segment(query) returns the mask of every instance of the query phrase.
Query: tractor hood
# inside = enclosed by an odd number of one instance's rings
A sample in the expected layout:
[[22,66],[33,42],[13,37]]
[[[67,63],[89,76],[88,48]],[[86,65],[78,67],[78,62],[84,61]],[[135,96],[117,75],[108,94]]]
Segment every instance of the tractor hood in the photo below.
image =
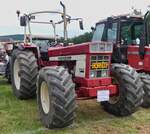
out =
[[108,42],[88,42],[86,43],[78,44],[70,46],[64,47],[55,47],[49,48],[48,53],[49,57],[54,56],[59,56],[72,55],[93,53],[107,54],[111,54],[112,53],[113,45],[112,43]]

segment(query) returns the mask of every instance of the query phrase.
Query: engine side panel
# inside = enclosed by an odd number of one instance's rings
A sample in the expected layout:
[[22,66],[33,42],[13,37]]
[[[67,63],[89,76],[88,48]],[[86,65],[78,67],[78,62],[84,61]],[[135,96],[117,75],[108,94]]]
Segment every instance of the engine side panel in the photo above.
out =
[[139,46],[129,46],[128,49],[128,64],[132,66],[133,67],[138,70],[142,70],[148,72],[150,72],[150,49],[149,47],[145,47],[145,52],[144,59],[141,59],[139,53]]
[[69,55],[67,56],[61,56],[51,57],[50,56],[49,61],[56,61],[61,62],[59,61],[63,62],[70,61],[75,61],[76,63],[74,70],[75,70],[75,77],[83,77],[84,79],[85,75],[86,70],[85,72],[86,64],[86,55]]

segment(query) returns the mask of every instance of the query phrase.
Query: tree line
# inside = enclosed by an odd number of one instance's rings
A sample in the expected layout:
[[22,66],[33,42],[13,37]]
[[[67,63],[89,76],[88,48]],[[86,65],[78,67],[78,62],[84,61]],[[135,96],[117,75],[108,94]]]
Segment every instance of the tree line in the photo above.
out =
[[[83,34],[72,38],[70,38],[66,41],[69,43],[80,44],[80,43],[89,42],[92,40],[92,36],[93,36],[92,32],[87,32]],[[60,42],[64,42],[64,38],[62,38],[58,41]]]

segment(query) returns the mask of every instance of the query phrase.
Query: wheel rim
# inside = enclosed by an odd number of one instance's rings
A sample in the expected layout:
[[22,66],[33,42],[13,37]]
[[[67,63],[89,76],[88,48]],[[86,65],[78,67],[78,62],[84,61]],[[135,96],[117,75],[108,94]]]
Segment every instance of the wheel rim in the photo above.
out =
[[50,107],[50,102],[48,88],[47,83],[43,81],[41,85],[40,91],[41,101],[42,108],[45,114],[48,114]]
[[21,81],[19,73],[20,72],[20,68],[19,64],[18,59],[15,59],[13,70],[14,74],[14,82],[17,90],[20,90],[20,81]]

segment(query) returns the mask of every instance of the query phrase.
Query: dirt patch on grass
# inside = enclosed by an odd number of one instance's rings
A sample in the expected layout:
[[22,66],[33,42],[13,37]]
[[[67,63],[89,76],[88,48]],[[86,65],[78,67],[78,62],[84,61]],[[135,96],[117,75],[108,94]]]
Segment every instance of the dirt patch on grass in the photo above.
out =
[[105,123],[105,125],[101,123],[100,124],[96,123],[97,124],[91,124],[91,126],[89,126],[90,130],[90,132],[89,130],[90,134],[124,134],[124,133],[123,129],[117,128],[115,128],[109,125],[110,124],[106,125]]
[[142,125],[137,125],[136,128],[139,132],[141,134],[150,134],[150,124],[144,125],[140,124]]

